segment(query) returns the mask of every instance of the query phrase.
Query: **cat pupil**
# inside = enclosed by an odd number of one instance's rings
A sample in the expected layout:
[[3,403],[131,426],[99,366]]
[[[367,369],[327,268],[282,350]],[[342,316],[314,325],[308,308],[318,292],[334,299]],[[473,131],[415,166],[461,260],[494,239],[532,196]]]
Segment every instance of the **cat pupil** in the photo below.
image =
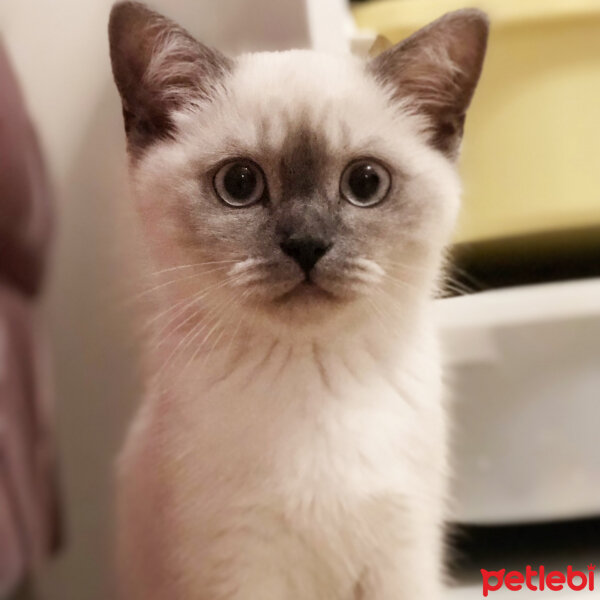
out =
[[252,195],[256,188],[257,184],[257,177],[253,170],[247,166],[238,164],[231,167],[225,175],[223,182],[226,191],[233,199],[240,200],[248,199]]
[[380,178],[374,167],[371,165],[361,165],[352,170],[348,182],[350,188],[352,192],[357,199],[366,200],[372,197],[378,190],[380,183]]

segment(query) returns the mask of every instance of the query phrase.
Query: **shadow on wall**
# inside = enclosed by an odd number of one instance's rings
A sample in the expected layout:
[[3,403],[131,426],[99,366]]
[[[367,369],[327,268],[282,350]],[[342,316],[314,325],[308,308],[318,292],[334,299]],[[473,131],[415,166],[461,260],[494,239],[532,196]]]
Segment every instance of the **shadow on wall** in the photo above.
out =
[[111,597],[112,576],[113,484],[114,461],[138,394],[138,373],[134,358],[131,311],[127,310],[123,283],[128,277],[128,257],[131,253],[131,213],[126,192],[125,175],[126,160],[118,97],[111,84],[107,84],[82,138],[76,160],[59,193],[63,195],[59,208],[59,234],[47,303],[56,373],[58,426],[67,535],[66,549],[41,575],[39,595],[44,600],[104,600]]

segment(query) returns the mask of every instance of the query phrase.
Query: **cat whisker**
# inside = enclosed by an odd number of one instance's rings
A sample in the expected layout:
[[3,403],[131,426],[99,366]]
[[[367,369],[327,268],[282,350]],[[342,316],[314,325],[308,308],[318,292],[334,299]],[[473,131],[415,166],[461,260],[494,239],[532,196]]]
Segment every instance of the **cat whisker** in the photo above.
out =
[[[204,331],[207,326],[206,321],[209,317],[218,312],[221,307],[215,306],[204,315],[203,319],[199,320],[199,322],[186,333],[167,357],[158,371],[155,376],[155,381],[160,382],[162,375],[167,371],[177,354],[183,352],[193,340]],[[156,347],[160,346],[163,340],[162,339]]]
[[266,279],[266,274],[258,272],[260,273],[248,273],[232,282],[231,283],[232,286],[235,287],[245,286],[263,281]]
[[361,258],[356,258],[349,261],[349,272],[345,274],[345,279],[358,281],[366,285],[377,285],[386,274],[384,269],[377,263],[371,259]]
[[[168,284],[179,280],[183,280],[187,275],[183,274],[183,276],[174,278],[163,282],[155,283],[154,278],[161,277],[166,274],[187,269],[197,269],[199,274],[208,273],[226,268],[227,265],[237,262],[236,260],[228,260],[224,261],[213,261],[193,263],[185,265],[179,265],[156,271],[142,272],[138,277],[134,277],[130,279],[129,283],[137,288],[146,283],[151,281],[152,288],[142,290],[130,299],[134,299],[139,295],[148,293],[154,289],[156,285]],[[214,268],[210,270],[200,269],[200,267],[204,267],[208,265]],[[224,265],[219,268],[214,267],[216,265]]]
[[421,290],[416,286],[392,276],[386,273],[384,276],[387,281],[393,285],[414,292],[420,292]]
[[380,276],[384,275],[386,271],[381,265],[374,260],[362,257],[359,257],[349,261],[352,266],[358,267],[362,269],[368,273],[375,275]]
[[[204,338],[198,345],[189,359],[181,370],[179,376],[180,378],[194,362],[196,358],[216,330],[224,323],[222,318],[229,306],[234,302],[235,298],[231,298],[230,300],[210,313],[215,317],[206,323],[203,322],[203,326],[194,334],[180,351],[181,354],[188,347],[192,346],[195,340],[212,325],[211,329],[207,333]],[[204,359],[201,366],[203,366],[207,363],[212,353],[215,349],[225,333],[226,328],[221,326],[221,330]],[[229,342],[227,347],[230,347],[234,337],[236,337],[244,317],[241,316],[232,337]],[[245,292],[241,297],[245,297]]]
[[440,287],[439,292],[442,297],[448,294],[446,292],[453,292],[457,295],[467,295],[471,294],[475,291],[467,286],[455,281],[450,281],[446,280],[441,283]]
[[[149,321],[145,325],[144,329],[146,329],[158,320],[179,307],[181,307],[181,310],[177,311],[173,318],[167,321],[167,326],[173,323],[177,318],[180,315],[188,308],[198,301],[204,298],[211,292],[223,287],[229,283],[228,279],[213,284],[203,288],[193,295],[191,299],[188,297],[170,307],[166,310],[156,315]],[[184,307],[180,306],[185,303]]]
[[[240,317],[238,320],[237,324],[226,348],[225,356],[227,355],[233,343],[237,337],[239,331],[243,320],[244,316],[243,312],[240,312]],[[249,290],[245,290],[240,297],[240,300],[244,300],[247,295],[249,294]]]
[[248,285],[265,279],[265,273],[257,270],[257,267],[262,266],[268,262],[264,259],[249,258],[236,264],[229,270],[228,274],[233,275],[241,275],[242,277],[235,279],[236,280],[231,284],[236,287]]
[[[459,295],[468,295],[486,288],[486,286],[476,279],[472,277],[465,271],[454,265],[450,265],[448,270],[442,274],[440,285],[440,295],[444,296],[446,291],[454,292]],[[469,279],[473,285],[457,279],[452,273],[452,271],[462,273],[463,277]]]
[[485,282],[472,275],[466,270],[462,268],[455,264],[451,264],[450,270],[458,273],[468,280],[473,285],[475,290],[485,290],[488,286]]
[[418,273],[429,273],[429,269],[425,267],[417,265],[412,265],[398,261],[388,261],[388,265],[404,270],[411,271]]
[[389,323],[398,323],[398,316],[404,314],[407,306],[399,301],[392,291],[383,287],[377,288],[375,295],[366,296],[370,304],[375,307],[379,317],[379,320],[385,324],[385,331],[389,334]]
[[[142,331],[149,329],[153,324],[162,319],[174,311],[176,311],[172,318],[167,320],[166,325],[168,326],[174,322],[188,308],[196,302],[206,296],[209,291],[221,284],[214,284],[200,290],[196,293],[192,295],[191,299],[186,297],[173,305],[155,315],[142,326]],[[160,338],[160,331],[158,335]]]
[[379,275],[368,274],[357,272],[353,272],[346,275],[345,279],[356,281],[363,284],[368,285],[375,285],[381,282],[383,276]]
[[158,290],[174,284],[200,277],[212,273],[220,271],[226,268],[226,266],[220,266],[206,271],[202,271],[181,277],[175,278],[166,282],[163,282],[146,290],[144,290],[136,294],[124,303],[126,304],[131,303]]
[[156,276],[173,271],[186,269],[191,268],[196,268],[209,265],[224,264],[230,264],[238,262],[237,259],[231,259],[227,260],[211,261],[193,263],[185,265],[179,265],[167,268],[149,273],[149,276]]
[[254,268],[267,262],[266,260],[250,257],[242,261],[237,261],[235,265],[231,267],[228,273],[229,275],[233,275],[245,272],[250,270]]
[[[176,315],[169,319],[157,333],[155,337],[159,339],[157,346],[157,348],[163,344],[167,338],[163,334],[169,329],[170,329],[179,316],[183,314],[187,308],[191,307],[207,296],[211,292],[223,287],[229,283],[228,278],[226,280],[203,289],[199,293],[195,294],[192,298],[182,309],[178,311]],[[181,327],[197,316],[197,312],[192,312],[187,318],[182,321],[171,330],[171,333],[178,331]]]
[[389,327],[386,323],[386,320],[380,310],[379,306],[375,302],[371,296],[366,296],[367,301],[373,309],[379,323],[384,331],[387,331]]
[[[231,298],[228,302],[221,306],[216,315],[213,325],[204,338],[198,345],[180,372],[183,374],[195,360],[197,356],[217,328],[222,322],[221,318],[226,311],[227,307],[234,301]],[[209,322],[205,327],[202,328],[193,336],[182,350],[193,345],[194,341],[198,338],[198,336],[206,330],[210,324]],[[207,361],[208,357],[224,333],[224,328],[223,328],[215,343],[203,362],[203,366]]]

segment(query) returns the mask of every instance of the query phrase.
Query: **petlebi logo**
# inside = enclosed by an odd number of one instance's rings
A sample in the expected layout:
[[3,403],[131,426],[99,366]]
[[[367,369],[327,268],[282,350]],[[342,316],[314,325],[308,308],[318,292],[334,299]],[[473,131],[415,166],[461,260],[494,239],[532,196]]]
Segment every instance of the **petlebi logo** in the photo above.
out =
[[545,566],[541,565],[535,570],[528,564],[524,573],[515,570],[507,572],[505,568],[495,571],[480,570],[482,575],[483,596],[487,597],[490,592],[498,591],[503,587],[511,591],[518,591],[524,588],[534,591],[561,591],[566,587],[574,591],[594,591],[594,576],[595,565],[589,564],[586,571],[574,570],[571,565],[567,566],[566,573],[557,570],[547,571]]

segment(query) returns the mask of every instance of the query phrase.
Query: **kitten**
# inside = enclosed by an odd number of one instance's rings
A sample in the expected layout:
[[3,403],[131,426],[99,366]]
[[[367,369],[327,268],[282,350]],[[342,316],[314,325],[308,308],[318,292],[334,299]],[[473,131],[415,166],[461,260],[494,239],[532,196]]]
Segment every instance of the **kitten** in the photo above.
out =
[[147,393],[121,458],[119,531],[122,593],[127,600],[430,600],[440,598],[443,578],[442,539],[446,486],[446,420],[432,307],[444,246],[448,243],[459,205],[460,186],[455,167],[466,112],[482,67],[488,29],[487,17],[475,9],[450,13],[367,63],[352,56],[329,56],[310,51],[249,54],[233,60],[197,42],[181,28],[136,2],[116,4],[109,26],[113,73],[122,98],[132,183],[153,269],[170,277],[155,289],[154,340],[145,350],[145,364],[150,374]]

